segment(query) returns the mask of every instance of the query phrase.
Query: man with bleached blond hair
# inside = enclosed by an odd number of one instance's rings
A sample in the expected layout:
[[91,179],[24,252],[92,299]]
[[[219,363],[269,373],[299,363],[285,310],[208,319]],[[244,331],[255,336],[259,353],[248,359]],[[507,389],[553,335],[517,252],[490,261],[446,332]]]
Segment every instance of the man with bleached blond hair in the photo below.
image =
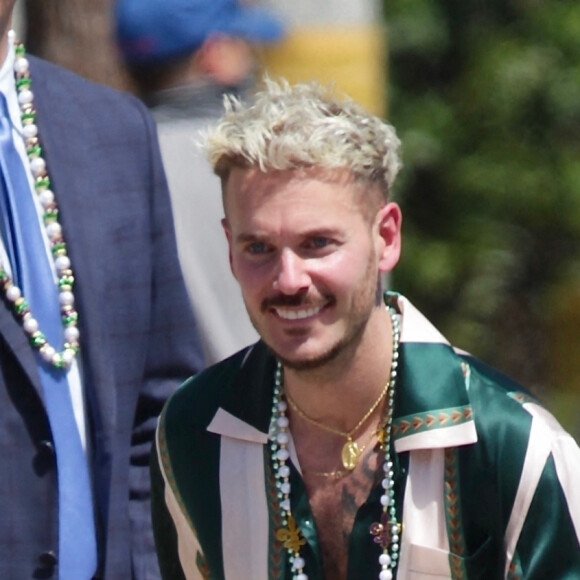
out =
[[383,291],[380,280],[398,264],[401,248],[401,211],[390,195],[400,164],[398,139],[393,128],[349,100],[340,99],[316,84],[296,85],[269,80],[248,106],[231,97],[219,126],[207,136],[207,154],[222,184],[230,265],[261,340],[187,382],[168,402],[160,420],[152,466],[154,528],[163,578],[170,579],[410,580],[423,578],[548,580],[580,578],[580,449],[554,418],[518,384],[468,354],[457,350],[401,295]]

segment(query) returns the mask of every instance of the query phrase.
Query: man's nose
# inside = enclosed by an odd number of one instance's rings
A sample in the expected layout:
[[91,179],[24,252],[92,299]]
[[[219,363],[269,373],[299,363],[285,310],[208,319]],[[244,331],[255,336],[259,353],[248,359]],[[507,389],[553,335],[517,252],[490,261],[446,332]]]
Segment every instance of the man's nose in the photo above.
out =
[[309,274],[308,275],[307,261],[288,249],[284,249],[280,255],[277,274],[274,284],[274,288],[281,293],[288,295],[294,295],[309,288],[311,281]]

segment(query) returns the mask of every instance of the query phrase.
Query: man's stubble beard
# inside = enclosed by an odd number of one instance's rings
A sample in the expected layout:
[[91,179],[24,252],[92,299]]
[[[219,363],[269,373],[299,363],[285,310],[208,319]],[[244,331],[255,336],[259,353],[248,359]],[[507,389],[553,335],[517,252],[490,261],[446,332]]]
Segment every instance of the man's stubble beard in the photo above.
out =
[[[354,292],[353,306],[347,320],[347,333],[326,351],[314,358],[297,360],[287,358],[278,353],[268,341],[264,339],[257,322],[246,307],[252,324],[265,343],[285,367],[297,371],[305,371],[318,370],[328,364],[333,362],[340,356],[348,357],[353,355],[360,344],[373,309],[382,303],[382,285],[375,260],[371,256],[368,261],[363,283],[363,288]],[[292,297],[286,297],[279,305],[293,303],[296,307],[303,304]],[[375,277],[375,284],[372,286],[366,282],[371,277]],[[327,299],[332,299],[336,304],[336,297],[327,294]],[[267,303],[276,303],[276,299],[269,299]],[[304,301],[305,306],[310,301]]]

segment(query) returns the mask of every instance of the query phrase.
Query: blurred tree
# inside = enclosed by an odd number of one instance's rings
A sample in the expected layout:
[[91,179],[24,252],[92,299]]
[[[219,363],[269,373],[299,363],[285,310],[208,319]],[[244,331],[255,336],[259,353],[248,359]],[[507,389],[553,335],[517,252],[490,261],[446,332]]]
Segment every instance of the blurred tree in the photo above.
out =
[[[397,191],[405,214],[403,259],[394,276],[394,286],[409,295],[453,342],[495,365],[544,396],[547,385],[554,389],[548,395],[557,408],[558,394],[567,405],[555,410],[566,416],[571,400],[580,403],[580,377],[570,364],[580,343],[580,63],[580,3],[575,0],[487,0],[391,0],[384,4],[388,22],[390,54],[390,116],[403,141],[405,168]],[[578,412],[572,413],[567,426],[580,434]]]
[[131,89],[130,81],[119,59],[113,39],[111,10],[113,5],[113,0],[61,0],[50,2],[42,0],[25,0],[25,35],[26,45],[29,52],[61,65],[87,78],[121,89]]

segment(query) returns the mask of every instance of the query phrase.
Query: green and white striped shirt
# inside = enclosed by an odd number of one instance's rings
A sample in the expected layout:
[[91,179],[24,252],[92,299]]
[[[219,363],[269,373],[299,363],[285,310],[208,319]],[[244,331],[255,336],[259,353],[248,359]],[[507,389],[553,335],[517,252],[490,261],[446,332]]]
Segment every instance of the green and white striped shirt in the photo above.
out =
[[[402,327],[393,439],[397,457],[395,491],[403,526],[396,580],[472,579],[580,580],[580,448],[551,415],[517,384],[474,358],[453,349],[442,335],[404,298],[390,293],[386,299],[399,308]],[[292,579],[286,552],[274,535],[281,525],[275,482],[269,463],[268,445],[275,359],[261,342],[189,379],[169,400],[159,421],[156,450],[152,459],[154,529],[163,579],[261,580]],[[348,580],[377,580],[379,547],[369,535],[369,526],[380,519],[382,487],[378,483],[357,513],[349,542]],[[309,580],[324,579],[319,541],[296,455],[291,446],[292,512],[308,544],[302,548]]]

